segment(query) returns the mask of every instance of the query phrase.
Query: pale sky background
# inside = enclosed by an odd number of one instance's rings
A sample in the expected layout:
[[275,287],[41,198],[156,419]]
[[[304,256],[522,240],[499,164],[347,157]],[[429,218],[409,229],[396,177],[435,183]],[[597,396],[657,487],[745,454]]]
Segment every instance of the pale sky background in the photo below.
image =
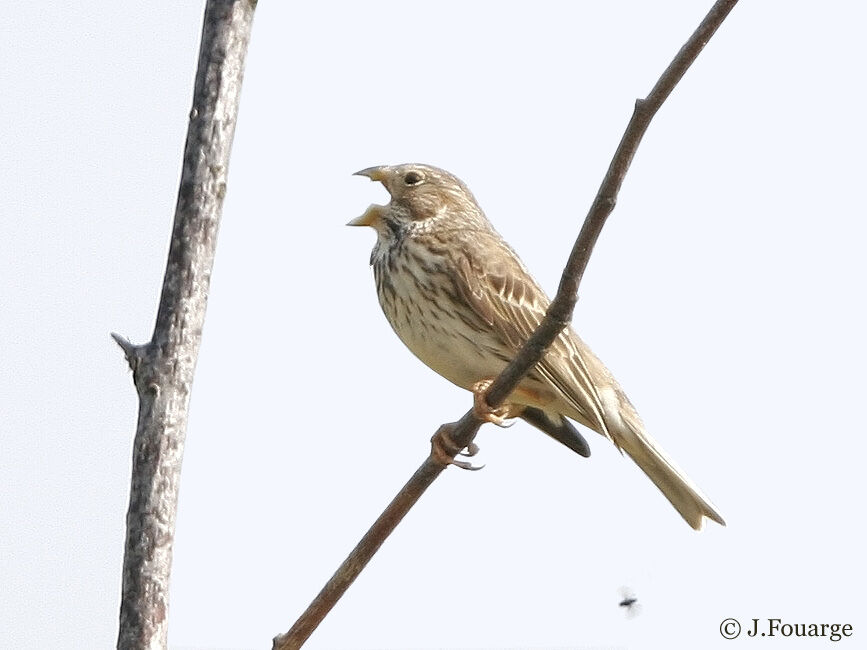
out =
[[[588,433],[594,456],[584,460],[522,423],[506,431],[486,425],[478,438],[483,472],[447,471],[433,486],[310,640],[309,648],[645,648],[828,647],[828,639],[721,639],[718,625],[726,618],[853,624],[856,635],[839,647],[863,646],[867,625],[864,606],[865,310],[865,8],[858,2],[766,2],[741,2],[652,123],[586,273],[574,322],[623,385],[654,436],[716,504],[729,525],[693,533],[643,474],[599,435]],[[172,648],[264,648],[293,622],[427,453],[436,426],[467,411],[471,397],[428,370],[403,347],[381,315],[368,262],[374,233],[343,227],[386,191],[350,173],[373,164],[427,161],[465,179],[490,218],[550,293],[637,98],[645,95],[712,2],[664,2],[408,3],[260,2],[254,25],[202,349],[193,393],[175,544],[169,634]],[[141,343],[151,336],[172,219],[201,28],[202,2],[7,3],[0,34],[0,648],[105,648],[115,644],[136,395],[112,330]],[[644,610],[631,620],[617,606],[621,585],[634,590]]]

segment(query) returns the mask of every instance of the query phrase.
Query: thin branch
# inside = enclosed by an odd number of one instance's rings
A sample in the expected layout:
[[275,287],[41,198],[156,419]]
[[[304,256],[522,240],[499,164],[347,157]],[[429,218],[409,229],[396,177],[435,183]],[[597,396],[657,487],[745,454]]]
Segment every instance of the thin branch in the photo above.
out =
[[[557,293],[540,325],[516,356],[489,388],[486,398],[490,406],[497,407],[506,399],[526,373],[541,359],[546,349],[571,320],[577,298],[577,291],[591,253],[606,220],[615,206],[618,193],[638,146],[654,115],[734,6],[738,0],[719,0],[714,6],[662,75],[647,98],[637,101],[634,112],[603,180],[566,264]],[[384,541],[424,492],[447,466],[450,459],[437,454],[432,446],[432,452],[373,525],[290,630],[274,639],[272,649],[287,650],[298,648],[303,644],[363,569]],[[458,422],[442,425],[435,435],[450,450],[452,459],[472,442],[481,424],[470,409]]]
[[166,648],[169,583],[179,483],[190,395],[201,336],[237,114],[245,60],[255,6],[255,0],[208,0],[205,8],[196,79],[170,247],[155,327],[150,342],[139,347],[112,333],[129,362],[139,397],[139,412],[135,440],[123,570],[118,649]]
[[718,0],[663,73],[646,99],[637,99],[634,111],[589,211],[566,264],[557,293],[549,308],[543,321],[514,359],[492,384],[486,395],[488,403],[494,407],[499,406],[512,391],[520,380],[542,357],[545,350],[571,320],[577,298],[577,292],[593,248],[608,217],[613,210],[624,179],[643,136],[654,116],[737,2],[737,0]]

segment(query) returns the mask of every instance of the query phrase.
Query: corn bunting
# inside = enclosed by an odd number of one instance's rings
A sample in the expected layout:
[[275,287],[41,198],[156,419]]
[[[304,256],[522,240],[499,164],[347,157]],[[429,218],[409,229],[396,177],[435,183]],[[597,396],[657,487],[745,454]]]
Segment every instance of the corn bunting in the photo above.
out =
[[719,513],[645,431],[639,416],[612,374],[569,326],[557,338],[540,361],[519,384],[501,408],[484,414],[484,392],[543,319],[550,301],[517,256],[493,228],[465,184],[446,171],[422,164],[372,167],[356,173],[382,183],[392,198],[386,206],[373,205],[348,225],[373,227],[378,237],[371,256],[378,298],[389,323],[406,346],[424,363],[451,382],[476,394],[477,414],[498,423],[518,416],[583,456],[589,456],[588,444],[567,417],[609,438],[619,450],[625,451],[656,485],[692,528],[700,530],[705,517],[724,525]]

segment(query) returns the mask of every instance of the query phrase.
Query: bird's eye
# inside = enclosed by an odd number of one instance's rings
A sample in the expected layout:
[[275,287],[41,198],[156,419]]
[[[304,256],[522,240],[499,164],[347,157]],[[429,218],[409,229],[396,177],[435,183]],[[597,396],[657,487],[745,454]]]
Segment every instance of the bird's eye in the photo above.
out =
[[413,171],[409,171],[404,177],[404,181],[406,185],[416,185],[422,182],[423,179],[420,173]]

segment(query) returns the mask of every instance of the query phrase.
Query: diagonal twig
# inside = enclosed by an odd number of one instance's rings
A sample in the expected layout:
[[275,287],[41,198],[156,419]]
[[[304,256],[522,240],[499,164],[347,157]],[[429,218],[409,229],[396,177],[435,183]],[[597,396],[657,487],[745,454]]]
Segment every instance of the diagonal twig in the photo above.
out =
[[[607,218],[613,210],[621,186],[639,144],[653,117],[734,6],[738,0],[718,0],[663,73],[646,99],[637,100],[634,111],[586,218],[566,264],[557,293],[540,325],[512,361],[493,382],[486,394],[488,404],[495,408],[502,404],[521,379],[542,357],[546,349],[571,320],[577,298],[577,291],[592,250]],[[275,638],[271,647],[275,650],[298,649],[312,633],[409,510],[445,468],[449,459],[432,452],[372,526],[332,577],[288,632]],[[472,442],[482,422],[470,410],[457,422],[442,425],[434,435],[450,450],[452,459]]]
[[133,449],[133,462],[123,568],[118,648],[125,650],[166,648],[169,582],[180,476],[190,394],[201,336],[225,190],[230,152],[236,123],[245,59],[256,0],[208,0],[205,8],[199,57],[173,228],[157,318],[150,342],[136,346],[117,334],[112,334],[130,365],[139,398],[139,413]]

